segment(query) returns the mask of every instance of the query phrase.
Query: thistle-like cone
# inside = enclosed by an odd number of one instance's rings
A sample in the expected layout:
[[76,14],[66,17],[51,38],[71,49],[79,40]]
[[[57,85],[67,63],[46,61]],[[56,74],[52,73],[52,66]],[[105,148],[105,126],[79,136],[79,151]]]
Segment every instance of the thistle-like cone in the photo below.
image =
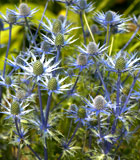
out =
[[113,15],[115,14],[111,11],[107,11],[105,15],[105,20],[108,21],[112,21],[113,19]]
[[30,9],[26,3],[21,3],[19,6],[19,14],[23,16],[28,16],[30,13]]
[[18,102],[14,101],[11,105],[11,114],[16,115],[18,115],[20,112],[20,107]]
[[62,26],[62,24],[60,20],[58,19],[56,20],[55,20],[53,24],[53,28],[52,31],[56,34],[60,32],[61,32]]
[[11,85],[12,83],[12,81],[10,77],[8,76],[5,77],[5,82],[7,85]]
[[11,13],[9,13],[7,17],[8,22],[11,24],[17,23],[16,22],[17,18],[16,20],[16,15],[15,15]]
[[16,98],[18,98],[20,100],[24,98],[25,96],[25,91],[20,89],[16,92]]
[[93,34],[100,32],[99,31],[99,29],[97,25],[95,24],[94,23],[91,27],[91,30]]
[[74,104],[73,103],[70,107],[70,108],[72,111],[76,111],[77,106]]
[[140,27],[140,15],[139,14],[137,21],[137,23]]
[[95,108],[99,110],[104,108],[104,107],[106,103],[106,101],[102,95],[99,95],[95,97],[94,100],[94,104]]
[[79,3],[79,5],[81,9],[85,9],[87,4],[87,1],[85,0],[80,0]]
[[1,32],[4,28],[4,24],[1,18],[0,19],[0,30]]
[[51,90],[56,90],[58,85],[58,83],[55,77],[53,77],[49,80],[48,85],[48,89]]
[[70,67],[67,71],[68,75],[70,76],[74,75],[73,69],[71,68]]
[[77,60],[77,64],[81,66],[83,66],[87,64],[87,56],[83,54],[79,54],[81,55],[78,55]]
[[78,112],[77,113],[78,117],[81,118],[85,118],[86,116],[86,112],[84,108],[79,108]]
[[44,40],[41,44],[41,48],[44,52],[48,52],[49,51],[50,45],[45,41]]
[[62,23],[63,23],[65,19],[65,16],[61,15],[60,14],[58,18],[61,22]]
[[33,73],[38,76],[39,75],[41,75],[42,74],[44,70],[43,69],[43,65],[38,59],[33,65]]
[[125,57],[120,56],[116,61],[115,68],[116,70],[120,70],[120,71],[124,69],[125,69],[126,62],[124,58]]
[[62,46],[64,43],[64,38],[63,34],[59,33],[56,35],[55,41],[55,45],[58,46]]
[[89,54],[93,54],[98,52],[98,45],[94,42],[90,42],[87,47],[87,51]]

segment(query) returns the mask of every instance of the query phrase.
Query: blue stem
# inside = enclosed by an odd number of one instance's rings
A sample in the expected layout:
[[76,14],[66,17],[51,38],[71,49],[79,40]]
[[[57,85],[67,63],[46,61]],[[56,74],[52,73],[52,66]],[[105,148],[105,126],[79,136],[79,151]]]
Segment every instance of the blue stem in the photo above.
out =
[[129,40],[121,50],[121,52],[125,50],[126,48],[130,43],[136,35],[140,28],[140,27],[137,27],[137,28]]
[[80,18],[82,29],[83,33],[84,43],[86,46],[86,36],[84,28],[83,20],[82,16],[82,12],[80,10]]
[[5,77],[6,67],[7,59],[10,46],[11,42],[11,38],[12,30],[12,24],[8,25],[10,26],[9,29],[9,39],[7,49],[4,63],[3,74],[3,79]]
[[41,20],[39,24],[34,37],[34,41],[35,41],[39,30],[41,25],[41,21],[42,22],[45,15],[46,9],[47,11],[48,4],[48,0],[47,1],[42,15]]
[[111,102],[110,96],[106,86],[105,84],[102,76],[99,69],[98,64],[97,64],[95,59],[94,59],[97,71],[100,79],[104,87],[106,94],[107,97],[110,102]]
[[123,112],[125,109],[127,105],[132,92],[136,82],[140,74],[140,69],[139,71],[136,76],[136,78],[135,76],[131,86],[130,90],[125,102],[123,107],[122,108],[120,112],[120,114],[123,113]]
[[37,47],[37,45],[32,33],[28,23],[27,17],[25,17],[25,21],[26,25],[27,26],[31,36],[33,42],[36,47]]
[[120,95],[120,91],[121,77],[121,72],[118,72],[118,76],[117,85],[117,91],[116,104],[116,114],[119,115],[119,109],[120,111],[119,106],[120,103],[119,99]]
[[39,98],[40,108],[41,116],[42,126],[44,126],[44,121],[45,123],[43,110],[42,103],[42,99],[41,95],[40,86],[38,84],[38,92]]
[[52,93],[50,93],[50,95],[48,97],[46,109],[46,117],[45,126],[47,127],[48,120],[50,108],[51,101],[52,97]]

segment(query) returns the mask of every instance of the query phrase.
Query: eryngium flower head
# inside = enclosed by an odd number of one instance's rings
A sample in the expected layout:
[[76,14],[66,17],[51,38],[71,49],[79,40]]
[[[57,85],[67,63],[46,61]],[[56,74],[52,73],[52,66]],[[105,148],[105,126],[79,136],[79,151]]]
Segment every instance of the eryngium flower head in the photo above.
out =
[[65,19],[65,16],[61,15],[60,14],[58,18],[61,22],[62,23],[63,23]]
[[86,0],[80,0],[79,2],[79,6],[81,9],[85,9],[86,8],[87,2]]
[[78,109],[77,116],[82,119],[86,117],[86,110],[83,108],[81,107]]
[[108,22],[113,20],[113,18],[114,12],[111,11],[107,11],[105,14],[105,20],[108,21]]
[[95,97],[94,100],[94,104],[95,108],[99,110],[103,109],[106,103],[106,101],[102,95],[99,95]]
[[55,20],[53,24],[53,28],[52,31],[56,34],[60,32],[61,32],[62,26],[62,24],[60,20],[58,19],[56,20]]
[[77,60],[77,64],[81,66],[83,66],[87,64],[87,56],[83,54],[79,54],[81,55],[78,55]]
[[48,82],[48,89],[51,90],[56,90],[57,88],[58,83],[56,78],[54,77],[52,77]]
[[16,21],[17,19],[15,14],[9,12],[7,16],[7,19],[8,23],[12,24],[16,23]]
[[0,30],[1,32],[4,28],[4,25],[2,19],[0,17]]
[[30,14],[30,9],[26,3],[21,3],[19,6],[19,14],[23,16],[26,16]]
[[55,41],[55,45],[58,46],[62,46],[64,43],[64,38],[63,34],[59,33],[56,35]]
[[99,34],[100,32],[98,26],[95,24],[94,24],[91,26],[91,30],[93,34]]
[[94,42],[90,42],[87,47],[87,51],[89,54],[93,54],[98,52],[98,45]]
[[121,56],[117,58],[119,59],[116,60],[115,68],[116,70],[120,70],[120,71],[124,69],[125,69],[126,62],[125,61],[124,57]]
[[16,97],[19,101],[20,100],[24,99],[26,95],[24,90],[20,89],[18,89],[16,93]]
[[11,114],[16,115],[18,115],[20,112],[20,107],[18,102],[17,101],[13,101],[15,102],[12,102],[11,107]]
[[42,74],[44,70],[43,69],[43,65],[38,59],[33,65],[33,73],[38,76],[39,75],[41,75]]

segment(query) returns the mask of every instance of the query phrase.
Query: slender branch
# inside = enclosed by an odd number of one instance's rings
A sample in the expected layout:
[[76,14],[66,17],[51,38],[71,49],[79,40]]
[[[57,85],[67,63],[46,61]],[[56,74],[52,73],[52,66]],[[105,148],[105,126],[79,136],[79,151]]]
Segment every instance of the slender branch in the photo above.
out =
[[137,28],[129,40],[121,50],[120,52],[124,51],[126,48],[130,43],[136,35],[140,28],[140,27],[137,27]]
[[83,33],[84,43],[86,46],[86,36],[84,28],[83,20],[82,16],[82,12],[80,10],[80,18],[82,29]]
[[93,35],[90,27],[87,20],[85,12],[84,13],[84,18],[89,31],[92,38],[93,42],[95,42],[95,39]]
[[9,37],[7,49],[4,63],[3,73],[3,77],[5,77],[6,67],[6,66],[8,55],[9,50],[11,42],[12,28],[12,24],[10,24],[9,27]]
[[38,89],[39,101],[40,105],[41,119],[43,127],[44,125],[44,121],[45,123],[43,110],[42,103],[42,99],[41,95],[40,86],[38,84]]
[[20,160],[20,142],[18,145],[17,158],[17,160]]
[[35,46],[37,46],[37,45],[34,38],[30,28],[28,22],[27,17],[25,17],[25,21],[26,25],[27,26],[29,31],[32,38],[32,40]]
[[52,97],[52,92],[48,97],[46,109],[46,117],[45,126],[47,126],[49,114],[51,101]]
[[116,112],[118,116],[120,110],[119,106],[120,102],[119,100],[120,96],[120,91],[121,77],[121,72],[118,72],[118,76],[117,85],[117,91],[116,104]]
[[46,9],[47,11],[48,4],[48,0],[47,0],[43,13],[39,24],[34,37],[34,41],[35,41],[39,30],[41,25],[41,21],[42,22],[45,15]]

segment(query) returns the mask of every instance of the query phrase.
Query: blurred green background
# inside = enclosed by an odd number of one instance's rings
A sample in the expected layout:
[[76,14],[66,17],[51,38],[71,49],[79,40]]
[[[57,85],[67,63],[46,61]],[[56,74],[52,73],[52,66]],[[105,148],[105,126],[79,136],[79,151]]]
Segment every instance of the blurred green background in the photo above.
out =
[[[93,22],[92,18],[94,17],[91,15],[96,11],[103,11],[112,10],[119,13],[120,14],[124,14],[124,17],[133,16],[134,13],[137,17],[140,13],[140,0],[96,0],[94,5],[95,9],[93,13],[88,15],[88,19],[91,26]],[[129,140],[129,144],[123,143],[119,151],[119,154],[122,155],[123,159],[126,160],[140,160],[140,131],[135,134],[134,138],[130,138]],[[0,120],[0,160],[13,160],[14,158],[13,156],[8,154],[15,152],[15,148],[14,147],[12,148],[9,144],[5,143],[7,139],[7,134],[4,138],[3,134],[8,129],[5,127],[3,127],[3,122],[4,116],[0,115],[1,119]],[[12,42],[11,44],[9,57],[18,55],[18,54],[22,48],[23,44],[23,27],[21,26],[14,26],[12,32]],[[32,9],[36,7],[40,10],[35,14],[35,15],[32,20],[33,24],[32,27],[32,31],[34,32],[39,22],[38,22],[41,18],[46,2],[45,0],[25,0],[27,1],[22,1],[28,3],[28,4],[31,8]],[[57,2],[49,2],[49,5],[45,15],[49,18],[56,18],[61,14],[65,15],[65,5],[62,4]],[[132,25],[130,32],[125,34],[116,35],[113,50],[114,52],[119,50],[128,40],[131,36],[134,30],[135,30],[135,26]],[[18,0],[0,0],[0,11],[4,14],[6,14],[6,10],[7,8],[11,9],[15,9],[15,6],[18,6],[21,1]],[[78,26],[80,26],[80,23],[79,16],[74,13],[71,11],[68,15],[68,19],[70,20]],[[139,51],[140,47],[140,41],[135,38],[131,45],[129,46],[128,51]],[[0,43],[5,45],[7,44],[8,40],[8,31],[2,31],[1,34]],[[5,55],[6,50],[6,46],[5,47],[0,49],[0,70],[4,69],[3,68],[3,63]],[[68,49],[66,48],[63,53],[63,57],[66,57]],[[80,30],[75,33],[78,37],[80,32],[81,34],[81,30]],[[96,39],[101,40],[105,37],[95,37]],[[27,157],[30,159],[28,155],[28,153],[25,148],[25,153],[27,153]],[[88,90],[84,95],[88,94]],[[69,127],[65,126],[65,130]],[[81,44],[81,41],[76,43]],[[63,124],[60,124],[61,129]],[[35,150],[39,150],[40,145],[39,147]],[[80,90],[83,91],[81,86]],[[7,27],[6,23],[4,27]],[[136,122],[137,125],[140,122]],[[66,125],[69,122],[67,121]],[[84,90],[84,85],[83,88]]]

